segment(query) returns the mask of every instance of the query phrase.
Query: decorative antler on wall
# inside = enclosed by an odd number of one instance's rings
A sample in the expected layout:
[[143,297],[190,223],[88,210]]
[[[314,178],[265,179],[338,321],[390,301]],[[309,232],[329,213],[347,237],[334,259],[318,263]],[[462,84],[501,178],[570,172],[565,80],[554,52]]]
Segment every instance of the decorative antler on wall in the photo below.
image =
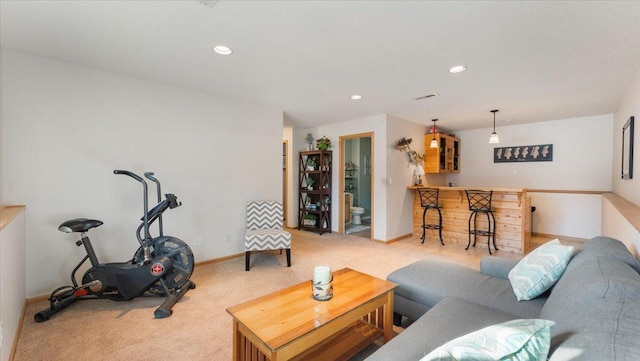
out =
[[407,151],[408,156],[408,160],[410,164],[417,165],[423,162],[423,156],[415,151],[411,150],[410,145],[412,141],[412,138],[407,139],[403,137],[396,144],[396,148],[402,152]]

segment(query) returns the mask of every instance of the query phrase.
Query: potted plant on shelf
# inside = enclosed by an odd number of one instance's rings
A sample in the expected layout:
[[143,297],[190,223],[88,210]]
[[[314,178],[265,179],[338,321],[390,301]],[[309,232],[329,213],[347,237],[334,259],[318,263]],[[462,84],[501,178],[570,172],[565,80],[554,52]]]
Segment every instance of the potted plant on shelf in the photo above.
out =
[[328,209],[330,202],[329,197],[327,196],[325,196],[320,203],[321,203],[321,210],[324,211],[328,210]]
[[323,150],[321,151],[329,150],[331,147],[331,141],[325,136],[324,136],[321,138],[316,140],[316,145],[318,150]]
[[306,179],[307,189],[309,190],[313,190],[313,185],[315,182],[315,180],[314,179],[309,177],[309,178]]
[[308,150],[311,151],[313,150],[313,143],[314,139],[312,134],[310,133],[309,132],[306,136],[305,140],[308,145]]
[[306,166],[308,171],[313,171],[315,170],[316,162],[314,158],[312,157],[308,157],[307,159]]
[[303,216],[303,225],[308,226],[315,226],[317,221],[317,219],[316,215],[310,214],[308,213]]

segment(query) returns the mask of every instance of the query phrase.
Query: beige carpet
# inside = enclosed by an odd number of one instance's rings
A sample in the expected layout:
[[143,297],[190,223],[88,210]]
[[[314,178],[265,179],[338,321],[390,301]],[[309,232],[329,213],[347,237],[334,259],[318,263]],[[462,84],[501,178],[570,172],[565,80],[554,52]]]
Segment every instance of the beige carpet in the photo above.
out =
[[[39,360],[230,360],[232,355],[232,321],[226,311],[228,307],[312,278],[314,265],[329,263],[334,270],[347,267],[381,278],[398,268],[429,255],[449,258],[477,269],[480,258],[487,255],[486,247],[464,251],[464,245],[452,243],[441,246],[434,238],[422,244],[416,236],[387,245],[364,238],[327,233],[321,236],[308,232],[292,230],[293,237],[292,256],[292,267],[287,268],[284,255],[273,252],[258,253],[252,257],[252,268],[250,272],[244,272],[244,256],[220,262],[196,266],[192,279],[198,287],[188,292],[174,308],[173,316],[165,319],[153,319],[154,309],[161,304],[163,298],[147,297],[124,302],[105,300],[80,301],[43,323],[34,323],[33,314],[48,306],[48,300],[27,305],[15,355],[15,361]],[[498,255],[515,258],[520,256],[498,252]]]

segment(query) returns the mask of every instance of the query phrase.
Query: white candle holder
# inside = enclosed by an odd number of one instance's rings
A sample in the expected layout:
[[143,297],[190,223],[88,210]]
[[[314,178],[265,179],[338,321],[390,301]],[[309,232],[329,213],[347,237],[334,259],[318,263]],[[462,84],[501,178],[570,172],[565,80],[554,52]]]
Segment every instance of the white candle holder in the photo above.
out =
[[312,294],[314,299],[320,301],[325,301],[330,300],[333,296],[333,292],[331,268],[328,266],[315,266],[313,280],[311,281],[312,285]]
[[312,280],[312,294],[314,299],[318,301],[326,301],[330,300],[333,296],[332,276],[329,281],[325,283],[320,283],[322,282],[314,283]]

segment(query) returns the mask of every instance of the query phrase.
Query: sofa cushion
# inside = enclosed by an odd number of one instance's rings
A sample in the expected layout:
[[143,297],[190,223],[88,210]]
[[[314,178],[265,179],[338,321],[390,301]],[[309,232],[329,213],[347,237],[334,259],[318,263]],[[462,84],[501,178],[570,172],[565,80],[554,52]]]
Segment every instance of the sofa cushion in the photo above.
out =
[[640,299],[623,297],[619,298],[614,298],[596,300],[590,307],[584,309],[569,322],[559,326],[554,331],[554,335],[551,340],[550,361],[625,360],[638,360],[640,353],[640,342],[637,341],[640,334]]
[[398,361],[416,361],[423,357],[439,346],[453,339],[488,326],[514,319],[520,318],[515,315],[461,299],[451,298],[445,298],[398,335],[384,345],[369,357],[365,361],[387,361],[391,360]]
[[600,299],[611,297],[631,297],[640,298],[640,275],[626,263],[606,255],[602,256],[595,255],[588,252],[578,252],[573,258],[562,276],[552,290],[540,314],[540,318],[549,319],[554,321],[561,326],[581,311]]
[[609,237],[599,236],[586,241],[584,245],[579,250],[580,253],[588,253],[594,256],[605,256],[617,259],[631,266],[636,272],[640,273],[640,262],[631,254],[626,246],[621,241]]
[[[539,297],[531,301],[521,302],[517,301],[512,290],[509,280],[492,277],[482,274],[477,271],[454,262],[433,257],[428,257],[401,268],[388,275],[388,280],[399,285],[394,291],[397,296],[425,305],[427,309],[433,307],[446,297],[460,298],[516,315],[520,318],[537,318],[547,297]],[[400,307],[396,307],[396,312],[407,316]]]
[[516,319],[490,326],[455,339],[437,348],[420,361],[482,361],[505,360],[537,361],[547,359],[550,345],[550,327],[554,325],[553,321],[538,319]]
[[562,245],[558,239],[554,239],[537,248],[527,255],[509,272],[508,277],[513,288],[514,293],[519,301],[526,300],[530,300],[540,295],[551,287],[560,278],[573,254],[573,247]]
[[480,264],[480,273],[485,275],[504,279],[508,279],[508,275],[511,270],[518,264],[519,260],[515,259],[496,257],[492,256],[482,257]]

